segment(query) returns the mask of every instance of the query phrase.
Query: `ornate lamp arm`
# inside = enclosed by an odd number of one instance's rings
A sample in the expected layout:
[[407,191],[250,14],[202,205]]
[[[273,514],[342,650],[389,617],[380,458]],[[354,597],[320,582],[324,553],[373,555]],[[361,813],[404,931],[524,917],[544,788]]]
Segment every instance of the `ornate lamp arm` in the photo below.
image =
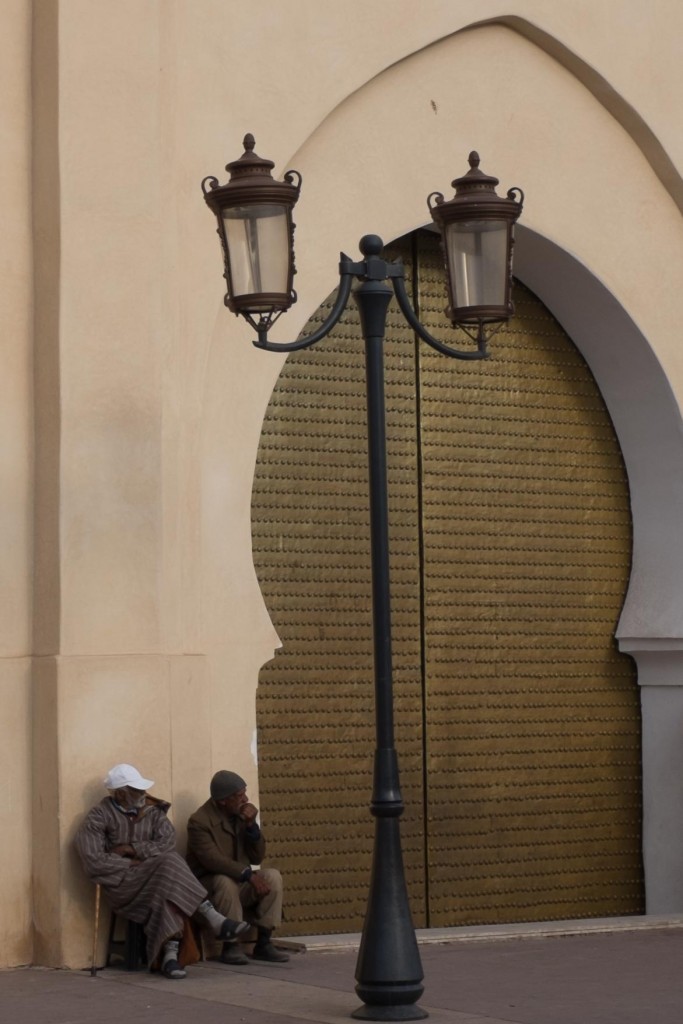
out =
[[478,347],[476,351],[462,351],[446,345],[434,338],[419,321],[412,307],[407,293],[403,276],[394,276],[392,279],[393,287],[399,306],[406,320],[415,332],[434,349],[448,356],[460,359],[475,360],[488,358],[489,354],[486,349],[486,342],[481,325],[477,341]]
[[266,324],[262,327],[257,326],[258,339],[253,342],[254,346],[260,349],[271,351],[290,352],[310,347],[327,336],[339,321],[347,305],[351,290],[353,276],[358,273],[359,266],[343,253],[341,253],[339,266],[340,284],[336,300],[330,313],[321,326],[315,331],[303,338],[291,343],[276,343],[267,341],[267,334],[270,325]]
[[[259,337],[252,343],[259,349],[276,352],[289,352],[301,350],[312,346],[327,336],[340,320],[350,298],[353,276],[365,281],[391,280],[399,306],[410,327],[434,349],[450,357],[468,360],[477,360],[488,358],[482,324],[477,339],[477,351],[465,351],[452,348],[434,338],[419,321],[411,305],[405,286],[403,263],[399,261],[389,263],[372,254],[368,260],[355,262],[341,252],[339,266],[340,284],[337,296],[330,314],[316,331],[294,342],[286,343],[268,342],[267,337],[271,324],[255,325]],[[376,236],[365,236],[372,239]]]

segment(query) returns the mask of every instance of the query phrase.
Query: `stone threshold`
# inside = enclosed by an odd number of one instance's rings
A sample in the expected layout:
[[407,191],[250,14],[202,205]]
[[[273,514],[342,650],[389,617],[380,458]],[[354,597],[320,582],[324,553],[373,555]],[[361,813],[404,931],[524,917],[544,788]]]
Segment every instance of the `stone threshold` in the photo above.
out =
[[[619,932],[683,928],[683,914],[648,915],[492,925],[466,926],[415,930],[419,945],[463,942],[520,940]],[[361,933],[344,933],[340,934],[282,937],[278,943],[284,947],[323,951],[343,950],[359,948]]]

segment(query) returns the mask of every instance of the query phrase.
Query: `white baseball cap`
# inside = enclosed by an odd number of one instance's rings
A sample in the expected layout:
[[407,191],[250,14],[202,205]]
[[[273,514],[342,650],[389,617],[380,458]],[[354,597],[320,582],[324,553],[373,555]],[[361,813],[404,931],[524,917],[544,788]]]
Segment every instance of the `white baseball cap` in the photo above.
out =
[[154,781],[143,778],[135,767],[131,765],[123,763],[115,766],[110,770],[107,776],[104,780],[104,786],[110,790],[116,790],[130,786],[130,787],[141,790],[146,790],[154,786]]

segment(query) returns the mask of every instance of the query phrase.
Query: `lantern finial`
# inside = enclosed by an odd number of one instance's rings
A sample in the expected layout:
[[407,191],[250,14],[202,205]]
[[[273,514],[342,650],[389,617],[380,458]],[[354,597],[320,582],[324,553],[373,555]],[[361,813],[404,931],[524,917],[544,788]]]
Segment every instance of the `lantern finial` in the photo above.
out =
[[274,162],[260,157],[255,151],[255,139],[252,133],[247,133],[243,138],[244,152],[240,157],[226,165],[226,169],[231,175],[231,181],[237,178],[242,179],[254,175],[272,177],[271,172],[274,167]]

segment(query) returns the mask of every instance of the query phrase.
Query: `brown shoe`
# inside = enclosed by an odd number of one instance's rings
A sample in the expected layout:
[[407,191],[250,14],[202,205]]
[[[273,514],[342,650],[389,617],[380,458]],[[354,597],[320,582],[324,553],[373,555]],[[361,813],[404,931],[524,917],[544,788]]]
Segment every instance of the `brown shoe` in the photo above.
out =
[[269,941],[261,944],[257,943],[253,949],[252,958],[256,960],[260,960],[273,963],[282,963],[290,961],[289,955],[279,950]]
[[227,942],[223,944],[221,955],[219,959],[222,963],[230,965],[246,965],[249,961],[236,942]]

